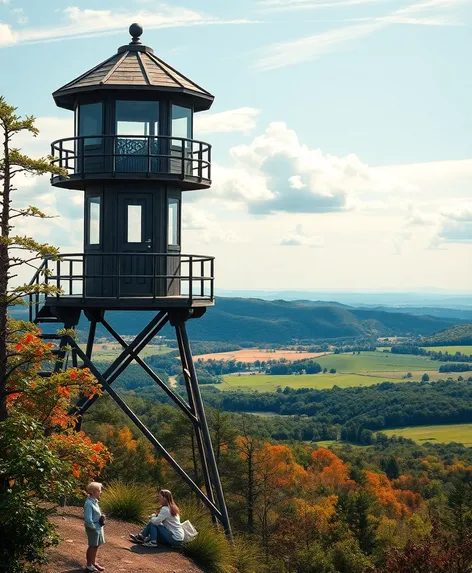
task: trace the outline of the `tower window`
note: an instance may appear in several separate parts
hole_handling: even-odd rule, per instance
[[[101,208],[101,196],[96,196],[94,197],[88,197],[88,217],[89,221],[88,236],[88,241],[89,245],[100,245],[100,230]]]
[[[79,120],[78,125],[79,131],[78,136],[100,136],[103,132],[103,110],[102,103],[94,103],[92,104],[87,104],[79,106]],[[91,145],[101,145],[101,138],[98,137],[94,138],[88,137],[84,141],[84,145],[88,146]]]
[[[190,139],[192,138],[192,109],[176,105],[172,105],[172,135],[179,138]],[[180,147],[181,143],[179,140],[173,140],[172,145]]]
[[[150,101],[128,101],[120,100],[116,102],[116,134],[122,136],[157,136],[159,129],[159,103]]]
[[[179,228],[178,224],[179,218],[179,200],[175,198],[169,198],[168,203],[168,245],[179,245]]]
[[[127,207],[127,243],[142,243],[142,205],[128,204]]]

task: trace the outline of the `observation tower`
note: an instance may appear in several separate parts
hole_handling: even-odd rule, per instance
[[[74,136],[52,142],[53,163],[65,169],[69,176],[53,176],[51,182],[55,188],[84,191],[84,247],[82,253],[62,253],[59,260],[45,259],[32,280],[31,285],[47,284],[59,288],[61,293],[50,295],[30,294],[30,320],[39,323],[59,323],[66,329],[75,329],[83,312],[89,323],[88,341],[84,352],[70,334],[42,335],[58,341],[56,372],[71,365],[87,367],[118,405],[210,510],[214,519],[221,523],[230,538],[230,524],[186,328],[187,320],[203,317],[207,307],[214,304],[214,257],[181,253],[181,202],[183,192],[209,189],[211,182],[211,145],[193,138],[193,114],[210,109],[214,96],[157,57],[151,48],[141,43],[142,27],[133,23],[129,29],[132,39],[129,44],[119,47],[117,53],[54,92],[53,96],[57,106],[75,112]],[[113,388],[113,383],[133,360],[138,364],[185,414],[193,428],[199,453],[204,483],[196,483],[140,420]],[[140,351],[169,323],[175,331],[186,389],[186,400],[175,392],[139,357]],[[111,311],[154,311],[153,317],[129,345],[107,321],[106,312]],[[122,352],[103,373],[97,366],[92,351],[98,322],[122,346]],[[97,398],[83,398],[77,404],[75,411],[81,418]]]

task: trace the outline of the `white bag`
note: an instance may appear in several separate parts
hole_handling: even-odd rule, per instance
[[[183,543],[186,543],[192,541],[198,534],[198,533],[194,526],[193,526],[189,520],[184,521],[181,525],[184,531],[184,536]]]

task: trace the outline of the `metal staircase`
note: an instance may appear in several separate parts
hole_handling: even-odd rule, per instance
[[[29,321],[39,326],[52,324],[57,325],[56,332],[42,332],[38,335],[41,340],[48,341],[53,343],[57,346],[52,349],[52,353],[56,360],[54,360],[42,365],[38,375],[44,378],[49,377],[54,373],[67,370],[68,367],[78,367],[77,352],[69,346],[68,334],[60,334],[61,330],[65,329],[65,323],[51,312],[51,307],[45,304],[46,296],[38,292],[40,284],[43,282],[42,277],[47,276],[48,259],[45,259],[35,273],[29,284],[33,291],[27,295],[29,311]]]

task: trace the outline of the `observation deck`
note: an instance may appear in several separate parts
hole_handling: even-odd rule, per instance
[[[52,164],[64,168],[69,176],[53,176],[50,181],[55,187],[84,190],[87,183],[98,181],[137,180],[152,180],[177,183],[182,190],[192,190],[205,189],[211,187],[211,145],[202,141],[166,135],[153,136],[133,135],[102,135],[93,137],[87,136],[70,137],[54,141],[51,145]]]
[[[36,291],[40,285],[57,288],[57,294],[40,294],[36,292],[29,293],[29,321],[50,317],[45,307],[64,307],[86,309],[121,310],[131,309],[138,310],[151,310],[171,308],[184,308],[214,306],[214,257],[189,254],[147,253],[74,253],[61,255],[58,259],[45,258],[29,284]]]

